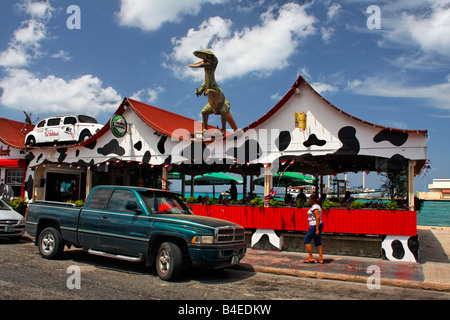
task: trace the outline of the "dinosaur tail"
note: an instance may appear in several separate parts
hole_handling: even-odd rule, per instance
[[[238,129],[233,117],[234,116],[232,116],[230,111],[228,111],[227,117],[227,121],[231,128],[235,131]]]

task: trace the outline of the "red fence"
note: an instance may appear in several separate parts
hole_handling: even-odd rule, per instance
[[[330,209],[323,212],[322,217],[324,224],[324,232],[333,233],[360,234],[395,235],[413,236],[417,235],[417,211],[393,210],[349,209]],[[194,204],[190,206],[196,215],[215,217],[237,223],[248,229],[269,229],[291,231],[305,231],[308,229],[307,212],[308,208],[263,208],[247,206],[203,205]]]

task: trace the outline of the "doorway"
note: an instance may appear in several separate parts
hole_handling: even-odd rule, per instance
[[[80,200],[82,196],[80,191],[80,174],[58,173],[52,172],[48,172],[47,175],[45,193],[45,200],[63,202]]]

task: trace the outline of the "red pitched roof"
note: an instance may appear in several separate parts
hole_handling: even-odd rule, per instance
[[[25,123],[3,118],[0,118],[0,141],[12,147],[20,148],[24,148],[25,146],[24,142],[26,133],[32,130],[35,126],[26,124]],[[22,134],[22,129],[24,129],[23,132]]]
[[[201,131],[203,127],[201,122],[158,108],[132,99],[126,98],[122,104],[123,105],[126,100],[140,118],[151,127],[161,133],[169,136],[173,136],[175,130],[182,129],[190,134],[194,134],[194,131]],[[191,137],[186,136],[182,136],[179,138],[187,139]],[[209,129],[214,129],[215,127],[209,125]],[[196,126],[194,122],[198,122]]]

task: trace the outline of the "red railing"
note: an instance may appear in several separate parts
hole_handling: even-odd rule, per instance
[[[324,232],[333,233],[358,234],[391,235],[396,235],[413,236],[417,235],[417,211],[393,210],[351,209],[328,209],[323,212],[322,216],[324,224]],[[205,205],[193,204],[191,206],[193,211],[196,215],[207,216],[223,219],[239,224],[248,229],[269,229],[291,231],[306,231],[308,228],[307,213],[308,208],[284,208],[286,207],[275,208],[271,207],[265,208],[246,206]]]

